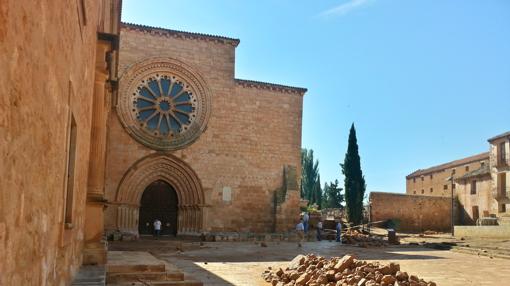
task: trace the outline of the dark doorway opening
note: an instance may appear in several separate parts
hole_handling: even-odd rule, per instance
[[[164,181],[158,180],[146,187],[142,196],[139,214],[139,234],[154,234],[154,228],[153,224],[156,219],[158,219],[162,222],[161,229],[161,235],[168,235],[170,234],[175,236],[177,233],[178,199],[174,188]]]

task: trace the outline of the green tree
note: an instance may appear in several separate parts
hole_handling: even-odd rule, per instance
[[[338,180],[333,181],[335,182],[330,182],[330,184],[325,183],[324,190],[324,197],[322,201],[322,207],[325,208],[341,208],[342,206],[342,202],[344,201],[344,197],[342,193],[343,188],[339,188],[339,185]]]
[[[360,224],[362,220],[363,208],[363,200],[366,188],[365,180],[361,168],[356,135],[356,131],[353,123],[350,129],[347,152],[345,156],[344,163],[341,165],[344,176],[345,196],[347,215],[349,221],[356,225]]]
[[[314,191],[314,187],[316,183],[319,173],[318,166],[319,162],[316,160],[314,158],[313,150],[308,150],[303,148],[301,152],[301,166],[302,170],[301,174],[301,198],[309,200],[309,204],[315,203],[316,197],[313,195]]]
[[[325,208],[329,208],[329,184],[326,182],[324,185],[323,190],[323,194],[320,207],[321,207],[321,209]]]

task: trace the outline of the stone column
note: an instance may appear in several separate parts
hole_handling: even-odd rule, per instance
[[[85,244],[83,264],[106,264],[106,243],[103,239],[104,223],[104,210],[106,201],[104,192],[106,147],[107,118],[109,109],[110,91],[107,87],[107,81],[109,77],[108,65],[106,61],[107,54],[111,48],[111,43],[98,40],[96,47],[96,63],[93,101],[90,149],[88,181],[85,227]]]

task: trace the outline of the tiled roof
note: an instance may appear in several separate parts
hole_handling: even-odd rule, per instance
[[[510,131],[503,133],[493,137],[489,139],[488,138],[488,142],[491,142],[498,139],[506,137],[510,137]]]
[[[228,43],[236,46],[240,43],[239,39],[232,38],[221,36],[191,32],[181,31],[163,28],[131,23],[121,22],[121,28],[133,29],[140,31],[145,31],[158,34],[164,36],[173,36],[187,38],[209,40],[224,43]]]
[[[286,92],[303,94],[308,91],[306,90],[308,89],[304,88],[289,86],[271,83],[262,82],[249,80],[239,79],[235,79],[236,83],[245,87],[253,87],[279,91]]]
[[[490,175],[490,169],[487,163],[485,165],[477,169],[467,173],[460,177],[455,180],[469,179],[468,178],[480,177],[486,175]]]
[[[435,166],[425,169],[420,169],[406,176],[407,179],[427,174],[454,167],[474,162],[478,161],[487,160],[489,159],[489,152],[485,152],[480,154],[479,154],[450,162]]]

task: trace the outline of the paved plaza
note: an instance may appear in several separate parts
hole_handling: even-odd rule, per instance
[[[262,247],[258,242],[208,242],[204,243],[192,242],[141,240],[134,242],[115,242],[113,247],[119,249],[147,250],[155,256],[180,268],[188,276],[201,281],[206,285],[270,285],[262,279],[261,274],[268,266],[284,268],[288,262],[298,254],[314,253],[325,257],[340,256],[347,254],[353,254],[361,259],[385,262],[393,261],[400,264],[402,270],[420,277],[428,281],[434,281],[439,285],[459,286],[464,285],[509,285],[510,281],[510,260],[462,253],[446,250],[439,250],[417,246],[394,246],[375,248],[363,248],[326,241],[318,242],[305,242],[301,248],[297,247],[296,243],[288,242],[266,242],[267,247]]]

